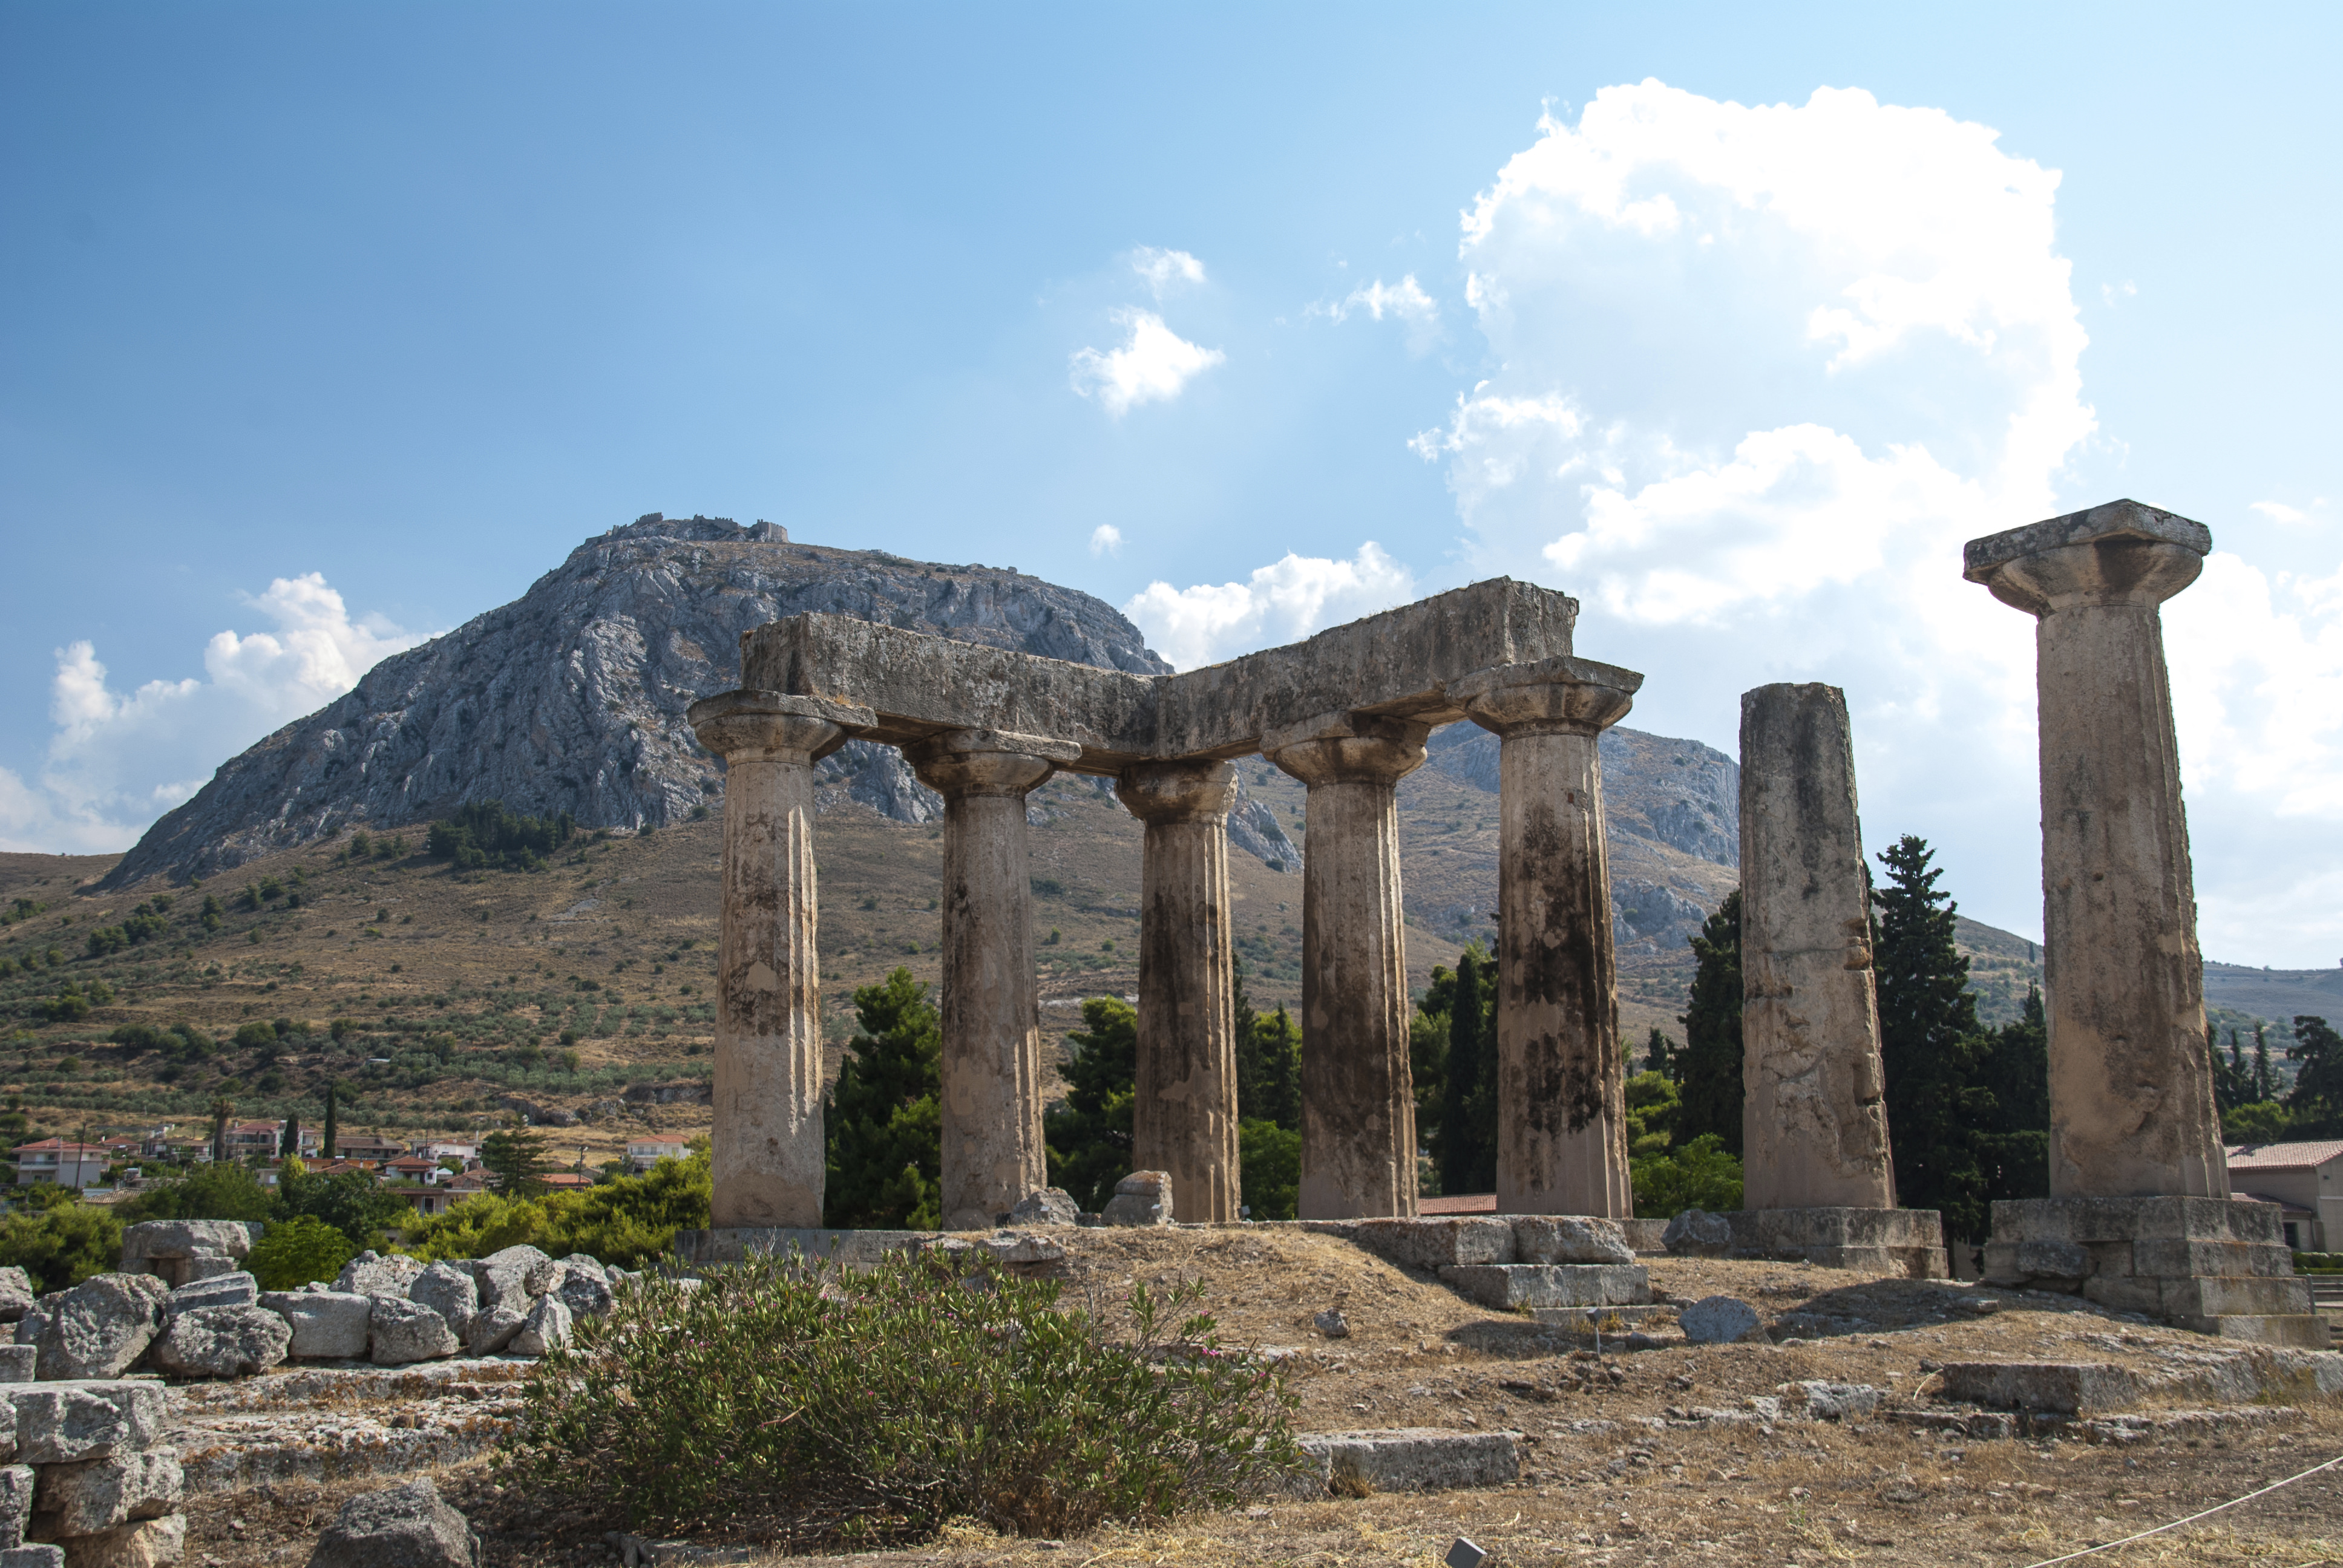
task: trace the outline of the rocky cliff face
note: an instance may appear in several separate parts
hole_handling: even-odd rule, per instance
[[[691,701],[738,684],[738,637],[754,625],[809,611],[832,612],[1049,657],[1144,673],[1169,671],[1131,624],[1102,601],[1005,568],[920,563],[880,552],[790,543],[775,526],[652,515],[589,540],[517,600],[376,667],[344,698],[232,759],[196,797],[158,821],[106,881],[115,888],[156,874],[205,874],[356,827],[390,828],[424,822],[466,802],[494,798],[531,815],[568,810],[588,827],[663,826],[721,793],[720,772],[692,738],[682,716]],[[858,798],[900,820],[922,821],[940,809],[891,749],[856,742],[829,759],[825,772]]]

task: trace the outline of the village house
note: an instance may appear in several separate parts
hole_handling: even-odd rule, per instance
[[[379,1162],[398,1158],[408,1151],[406,1144],[377,1134],[342,1131],[337,1133],[335,1154],[341,1159]]]
[[[17,1165],[17,1186],[60,1184],[85,1188],[103,1182],[110,1154],[103,1144],[71,1142],[55,1137],[15,1148],[13,1153]]]
[[[682,1159],[688,1151],[688,1145],[680,1141],[650,1140],[629,1142],[627,1148],[627,1158],[629,1170],[638,1173],[649,1172],[663,1159]]]
[[[2249,1197],[2279,1205],[2287,1244],[2297,1251],[2323,1251],[2343,1250],[2343,1140],[2231,1145],[2225,1151],[2232,1191],[2237,1197]]]
[[[230,1161],[276,1158],[284,1126],[281,1121],[256,1121],[233,1124],[226,1128],[222,1139],[226,1157]]]

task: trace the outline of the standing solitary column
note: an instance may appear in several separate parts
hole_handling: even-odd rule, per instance
[[[811,765],[850,738],[845,724],[871,724],[871,712],[819,699],[741,689],[695,702],[688,716],[702,745],[726,759],[720,941],[713,1095],[711,1225],[715,1227],[819,1227],[822,1221],[825,1138],[820,1108],[822,1071]]]
[[[1132,1159],[1134,1169],[1165,1171],[1172,1177],[1173,1214],[1183,1222],[1234,1221],[1241,1202],[1226,825],[1235,792],[1236,769],[1225,761],[1140,763],[1124,770],[1118,783],[1118,797],[1145,823]]]
[[[1416,1202],[1416,1153],[1396,806],[1396,782],[1424,761],[1427,726],[1397,719],[1335,715],[1262,737],[1263,755],[1307,786],[1302,985],[1302,1147],[1298,1212],[1302,1219],[1413,1216]]]
[[[2049,1176],[2053,1197],[2227,1196],[2231,1192],[2211,1091],[2191,869],[2158,606],[2197,578],[2212,540],[2203,525],[2127,499],[1967,543],[1965,577],[2037,618],[2037,681],[2051,1119]]]
[[[1745,991],[1745,1210],[1896,1207],[1886,1119],[1867,899],[1848,717],[1840,689],[1821,684],[1776,684],[1747,691],[1742,700],[1741,765],[1742,964]]]
[[[905,749],[918,778],[946,799],[942,910],[940,1207],[946,1230],[988,1229],[1021,1200],[1048,1184],[1041,1122],[1042,1075],[1034,963],[1025,795],[1081,752],[1078,747],[1033,737],[978,730],[948,731]]]
[[[1568,657],[1479,672],[1451,688],[1474,722],[1500,736],[1501,848],[1498,998],[1498,1212],[1632,1217],[1599,748],[1600,733],[1629,711],[1641,674]]]

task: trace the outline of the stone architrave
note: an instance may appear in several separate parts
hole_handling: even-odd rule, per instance
[[[1745,692],[1742,699],[1741,768],[1742,963],[1745,990],[1745,1210],[1896,1207],[1886,1119],[1869,918],[1848,715],[1841,689],[1821,684],[1775,684]]]
[[[941,989],[941,1211],[946,1230],[990,1229],[1021,1200],[1048,1185],[1041,1121],[1042,1070],[1031,919],[1026,795],[1065,762],[1080,757],[1080,747],[1035,736],[985,730],[946,731],[905,749],[920,779],[945,799]]]
[[[712,1221],[717,1227],[820,1225],[824,1189],[824,1143],[812,765],[872,719],[869,710],[821,699],[744,689],[694,703],[688,715],[702,745],[726,759],[721,921],[713,1091]]]
[[[2212,1095],[2193,883],[2158,606],[2195,580],[2212,542],[2203,525],[2126,499],[1967,543],[1964,576],[2037,618],[2037,678],[2050,1107],[2049,1184],[2053,1197],[2230,1196],[2229,1181]]]
[[[1136,765],[1121,772],[1117,793],[1127,808],[1144,823],[1132,1162],[1137,1169],[1169,1171],[1181,1221],[1232,1222],[1241,1203],[1226,825],[1235,794],[1236,770],[1229,762],[1199,760]]]
[[[1298,1213],[1304,1220],[1414,1215],[1416,1200],[1416,1157],[1396,799],[1397,781],[1424,761],[1428,725],[1343,712],[1264,734],[1261,750],[1276,767],[1307,785],[1302,980],[1302,1148]]]
[[[1627,713],[1643,678],[1634,672],[1571,657],[1477,672],[1451,688],[1474,723],[1500,736],[1501,849],[1498,993],[1498,1141],[1496,1182],[1499,1212],[1632,1217],[1599,749],[1599,734]]]

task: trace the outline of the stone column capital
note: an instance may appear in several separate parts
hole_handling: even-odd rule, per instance
[[[1501,736],[1543,734],[1596,734],[1625,717],[1644,677],[1640,672],[1566,656],[1539,661],[1495,667],[1479,671],[1450,685],[1451,698],[1462,702],[1473,722]]]
[[[1408,719],[1337,712],[1262,733],[1261,753],[1280,769],[1311,786],[1347,783],[1393,784],[1425,761],[1429,726]]]
[[[739,689],[705,699],[692,704],[686,715],[701,744],[730,763],[766,760],[809,763],[828,755],[852,737],[855,730],[876,725],[873,711],[851,704],[754,689]]]
[[[1211,759],[1141,762],[1124,769],[1117,779],[1116,795],[1133,815],[1151,826],[1189,822],[1224,822],[1235,800],[1237,773],[1233,763]]]
[[[1999,600],[2039,618],[2077,607],[2155,607],[2194,582],[2211,547],[2210,531],[2199,523],[2129,500],[2121,500],[1967,542],[1964,548],[1964,578],[1986,587]]]
[[[1037,736],[986,729],[961,729],[940,733],[904,748],[904,756],[922,783],[949,799],[990,796],[1021,798],[1051,776],[1059,763],[1078,759],[1080,746]]]

